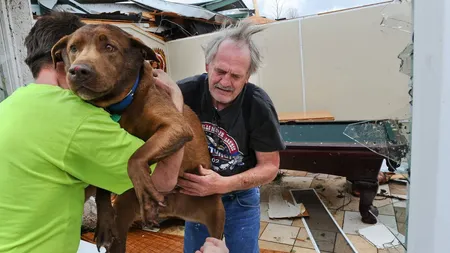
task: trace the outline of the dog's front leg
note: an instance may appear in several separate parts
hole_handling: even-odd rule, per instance
[[[171,123],[160,124],[157,131],[147,140],[145,144],[136,151],[129,160],[128,169],[128,173],[133,184],[140,204],[141,216],[145,224],[151,223],[156,224],[156,220],[158,213],[158,209],[159,205],[164,205],[164,196],[158,192],[152,182],[149,170],[149,164],[152,164],[166,158],[178,150],[187,142],[193,139],[193,134],[191,128],[181,120],[175,120]]]
[[[111,203],[111,193],[108,191],[97,187],[96,195],[97,217],[97,224],[94,237],[99,253],[102,246],[106,249],[106,252],[110,252],[110,248],[114,240],[117,240],[117,229],[115,221],[115,211]]]
[[[94,196],[94,198],[97,190],[95,186],[91,185],[89,185],[89,186],[85,188],[85,203],[90,197]]]

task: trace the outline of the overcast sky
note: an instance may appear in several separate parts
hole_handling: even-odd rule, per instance
[[[375,3],[384,1],[382,0],[257,0],[260,13],[261,16],[265,16],[269,18],[275,18],[276,13],[275,8],[276,5],[275,2],[278,1],[280,2],[281,10],[281,17],[285,17],[286,14],[290,8],[296,9],[298,14],[301,16],[309,15],[327,11],[335,10]],[[203,0],[168,0],[170,1],[186,3],[205,1]],[[253,0],[243,0],[249,8],[253,8]]]
[[[375,3],[384,1],[382,0],[278,0],[279,4],[282,8],[281,7],[282,12],[281,16],[284,17],[288,9],[292,8],[296,9],[299,15],[302,16],[314,14],[322,12],[341,9]],[[276,0],[258,0],[258,6],[260,11],[260,15],[269,17],[274,18],[276,12],[275,9],[276,4]],[[249,8],[253,7],[253,0],[243,0]]]

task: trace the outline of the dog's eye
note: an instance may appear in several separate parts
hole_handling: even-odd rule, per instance
[[[70,47],[70,50],[72,53],[76,53],[77,52],[77,48],[73,45]]]
[[[115,51],[114,50],[114,47],[112,45],[108,44],[107,44],[105,48],[107,48],[105,49],[111,52]]]

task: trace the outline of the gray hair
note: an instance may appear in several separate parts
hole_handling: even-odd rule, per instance
[[[250,53],[251,59],[249,71],[250,75],[254,74],[259,68],[261,64],[261,55],[259,50],[256,46],[252,40],[252,35],[265,29],[259,25],[254,25],[248,21],[241,21],[235,25],[227,26],[223,25],[220,31],[218,36],[216,36],[203,47],[205,54],[205,60],[206,64],[211,63],[217,53],[219,47],[222,42],[227,40],[231,40],[238,43],[242,43],[248,46]]]

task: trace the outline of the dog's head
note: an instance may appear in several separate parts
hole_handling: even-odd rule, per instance
[[[67,75],[67,81],[71,90],[83,99],[101,107],[106,107],[123,99],[131,89],[144,63],[144,60],[158,60],[154,51],[148,47],[140,40],[132,36],[121,29],[113,25],[105,25],[85,25],[70,35],[64,37],[54,45],[51,52],[54,64],[60,61],[64,62]]]

